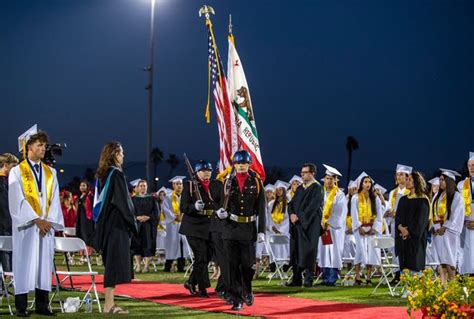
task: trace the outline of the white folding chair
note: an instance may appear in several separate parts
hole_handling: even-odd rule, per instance
[[[84,251],[87,261],[88,271],[72,271],[68,270],[64,271],[56,270],[55,278],[59,278],[60,275],[64,277],[60,281],[56,283],[56,289],[52,296],[50,300],[50,305],[57,293],[58,296],[62,313],[64,311],[63,302],[60,295],[60,290],[59,288],[62,283],[68,279],[76,276],[80,277],[85,276],[90,276],[91,280],[91,284],[88,289],[81,301],[80,306],[84,304],[87,294],[91,294],[91,291],[93,291],[96,298],[91,301],[97,303],[99,312],[102,312],[99,297],[97,292],[95,278],[98,274],[98,272],[92,270],[90,259],[86,247],[86,245],[83,240],[79,238],[63,237],[55,237],[55,249],[57,252],[68,253],[73,253],[77,252]]]
[[[192,250],[187,240],[183,240],[183,251],[185,248],[188,252],[189,257],[191,261],[191,263],[186,267],[184,277],[186,278],[191,273],[194,263],[194,255]],[[185,256],[184,252],[183,253]]]
[[[290,242],[290,237],[284,234],[270,234],[268,237],[268,241],[265,241],[265,246],[270,256],[270,262],[275,262],[275,271],[269,276],[269,284],[273,278],[277,277],[282,281],[287,279],[288,275],[283,269],[284,264],[288,265],[290,261],[289,254],[286,258],[276,257],[274,252],[271,246],[288,246],[289,248]]]
[[[0,264],[1,286],[2,292],[1,299],[3,302],[3,298],[6,298],[10,314],[13,315],[13,313],[10,301],[10,295],[8,291],[9,288],[13,287],[13,272],[5,272],[1,263]],[[12,236],[0,236],[0,252],[8,253],[12,252]],[[11,280],[7,282],[5,278],[10,276]]]
[[[372,244],[374,248],[379,249],[384,256],[384,258],[378,257],[380,265],[381,272],[381,276],[380,280],[374,289],[369,295],[373,295],[380,285],[381,286],[384,282],[387,284],[390,296],[395,296],[395,287],[392,287],[388,276],[393,275],[393,270],[398,268],[400,265],[393,264],[390,259],[389,250],[394,247],[395,243],[394,239],[390,236],[380,236],[372,239]]]

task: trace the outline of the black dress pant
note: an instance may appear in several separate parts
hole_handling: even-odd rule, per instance
[[[188,236],[187,237],[188,242],[193,252],[194,258],[193,269],[190,276],[189,281],[193,286],[198,285],[198,290],[203,290],[210,287],[210,283],[208,270],[208,266],[210,255],[210,249],[209,240],[204,239],[196,237]]]
[[[252,287],[251,283],[255,273],[256,263],[256,246],[255,242],[250,240],[247,241],[231,240],[224,239],[224,249],[226,254],[227,264],[227,284],[229,297],[230,297],[234,304],[243,301],[243,296],[252,293]]]
[[[35,289],[35,306],[36,310],[45,310],[49,309],[49,292],[44,290],[39,289]],[[28,294],[24,293],[26,294],[19,294],[15,295],[15,306],[17,311],[23,311],[23,312],[27,310],[28,296]]]
[[[222,232],[211,232],[211,243],[214,255],[215,255],[216,261],[220,269],[220,274],[215,290],[217,292],[227,292],[226,286],[227,278],[226,271],[227,273],[226,257],[224,248],[224,244],[222,238]]]
[[[306,268],[298,266],[302,263],[299,260],[300,251],[302,243],[298,240],[299,236],[298,232],[302,230],[299,229],[294,225],[290,225],[290,233],[291,237],[290,242],[290,264],[293,270],[293,277],[292,282],[301,286],[302,282],[303,275],[304,273],[304,280],[305,284],[313,284],[315,262],[316,258],[315,257],[312,266],[307,266]]]

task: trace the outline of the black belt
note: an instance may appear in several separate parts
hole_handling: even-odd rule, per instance
[[[229,215],[229,219],[238,223],[249,223],[255,221],[256,221],[257,218],[256,215],[248,216],[240,216],[230,213]]]

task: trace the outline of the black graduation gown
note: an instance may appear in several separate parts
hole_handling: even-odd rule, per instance
[[[0,176],[0,235],[12,235],[12,221],[11,216],[9,211],[8,196],[8,177],[4,176]]]
[[[159,219],[158,207],[155,200],[152,196],[148,195],[143,197],[135,196],[132,199],[135,210],[135,216],[148,216],[151,218],[145,222],[141,222],[137,221],[138,236],[134,236],[132,242],[133,253],[137,255],[142,255],[145,249],[150,250],[153,255],[156,249],[156,245],[157,227]]]
[[[429,218],[429,203],[427,198],[411,198],[405,196],[400,199],[397,209],[395,220],[395,253],[399,257],[400,269],[408,269],[414,271],[422,271],[425,267],[426,250]],[[408,226],[409,237],[403,240],[398,229],[399,224],[405,227]]]
[[[104,287],[113,287],[118,284],[131,282],[132,276],[132,266],[130,252],[130,239],[133,234],[137,234],[134,209],[132,201],[128,192],[127,184],[122,171],[115,169],[111,177],[109,187],[101,213],[97,221],[95,230],[92,237],[92,244],[95,250],[102,254],[105,269],[104,274]]]
[[[302,185],[297,188],[293,198],[290,202],[288,208],[289,215],[296,214],[300,220],[294,225],[295,230],[292,235],[298,238],[293,238],[297,244],[297,252],[296,261],[298,266],[302,268],[309,269],[314,266],[316,259],[319,238],[321,233],[321,225],[323,202],[323,192],[321,186],[317,181],[305,189]]]
[[[89,200],[92,207],[94,201],[94,197],[92,193],[89,193],[80,197],[78,200],[78,210],[76,220],[76,236],[82,239],[86,244],[90,245],[91,237],[94,231],[95,225],[92,216],[89,220],[86,215],[86,200]]]

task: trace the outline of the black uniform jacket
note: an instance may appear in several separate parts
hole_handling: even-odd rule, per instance
[[[195,193],[192,189],[194,187],[190,181],[184,184],[183,192],[180,203],[181,212],[184,214],[182,220],[179,232],[184,235],[189,236],[206,239],[208,239],[210,230],[211,218],[214,218],[215,213],[210,216],[199,214],[195,207],[195,203],[197,200]],[[203,210],[211,210],[215,211],[221,208],[224,195],[222,182],[215,180],[211,180],[209,187],[209,194],[206,193],[201,183],[198,183],[200,194],[205,205]]]
[[[240,191],[236,177],[231,178],[225,182],[231,184],[229,199],[227,210],[229,214],[231,213],[238,216],[246,216],[248,217],[256,215],[258,218],[258,233],[265,233],[265,227],[266,223],[265,216],[265,208],[266,204],[263,185],[261,180],[257,177],[250,175],[249,176],[246,181],[242,192]],[[224,224],[224,229],[222,233],[222,239],[256,241],[257,237],[257,230],[256,221],[248,223],[238,223],[227,218]]]

